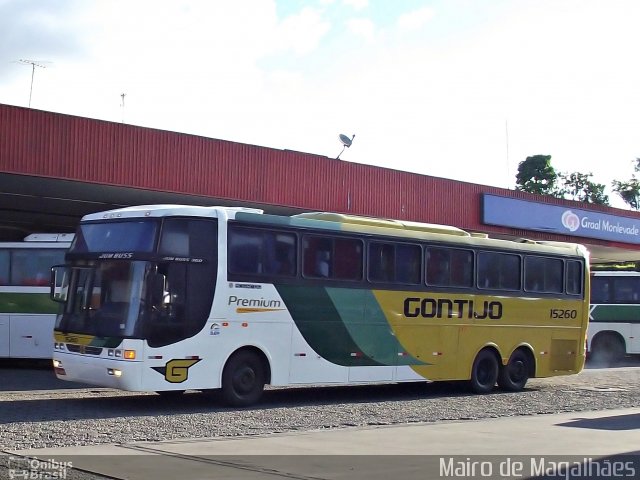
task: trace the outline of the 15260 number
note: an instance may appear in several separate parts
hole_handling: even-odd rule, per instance
[[[577,310],[573,309],[550,309],[550,318],[559,319],[573,319],[577,318]]]

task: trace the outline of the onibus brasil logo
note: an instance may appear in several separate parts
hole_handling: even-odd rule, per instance
[[[570,231],[575,232],[580,226],[580,218],[574,213],[570,210],[566,210],[562,215],[561,219],[562,225]]]

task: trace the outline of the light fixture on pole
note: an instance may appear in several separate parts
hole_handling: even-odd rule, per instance
[[[343,153],[345,149],[350,147],[352,144],[354,137],[355,139],[355,134],[350,138],[344,134],[340,134],[339,137],[340,142],[343,144],[343,148],[336,158],[337,159],[339,159],[341,154]]]

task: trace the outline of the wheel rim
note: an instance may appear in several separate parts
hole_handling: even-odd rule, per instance
[[[525,378],[526,374],[526,366],[522,360],[517,360],[509,364],[508,369],[509,377],[512,382],[517,383],[521,381]]]
[[[233,388],[237,393],[242,395],[247,394],[251,392],[255,386],[256,378],[256,373],[250,366],[246,365],[237,370],[233,377]]]
[[[478,365],[477,376],[478,382],[482,385],[486,385],[490,383],[492,378],[493,374],[492,362],[487,359],[481,361]]]

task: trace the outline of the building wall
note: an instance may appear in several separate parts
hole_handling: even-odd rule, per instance
[[[480,193],[488,193],[638,218],[637,212],[595,206],[488,186],[474,184],[331,159],[323,156],[275,149],[42,111],[0,104],[0,172],[73,180],[99,184],[131,187],[299,208],[314,211],[330,211],[454,225],[467,230],[578,242],[581,238],[536,233],[480,224]],[[612,242],[598,241],[602,245],[619,245]]]

